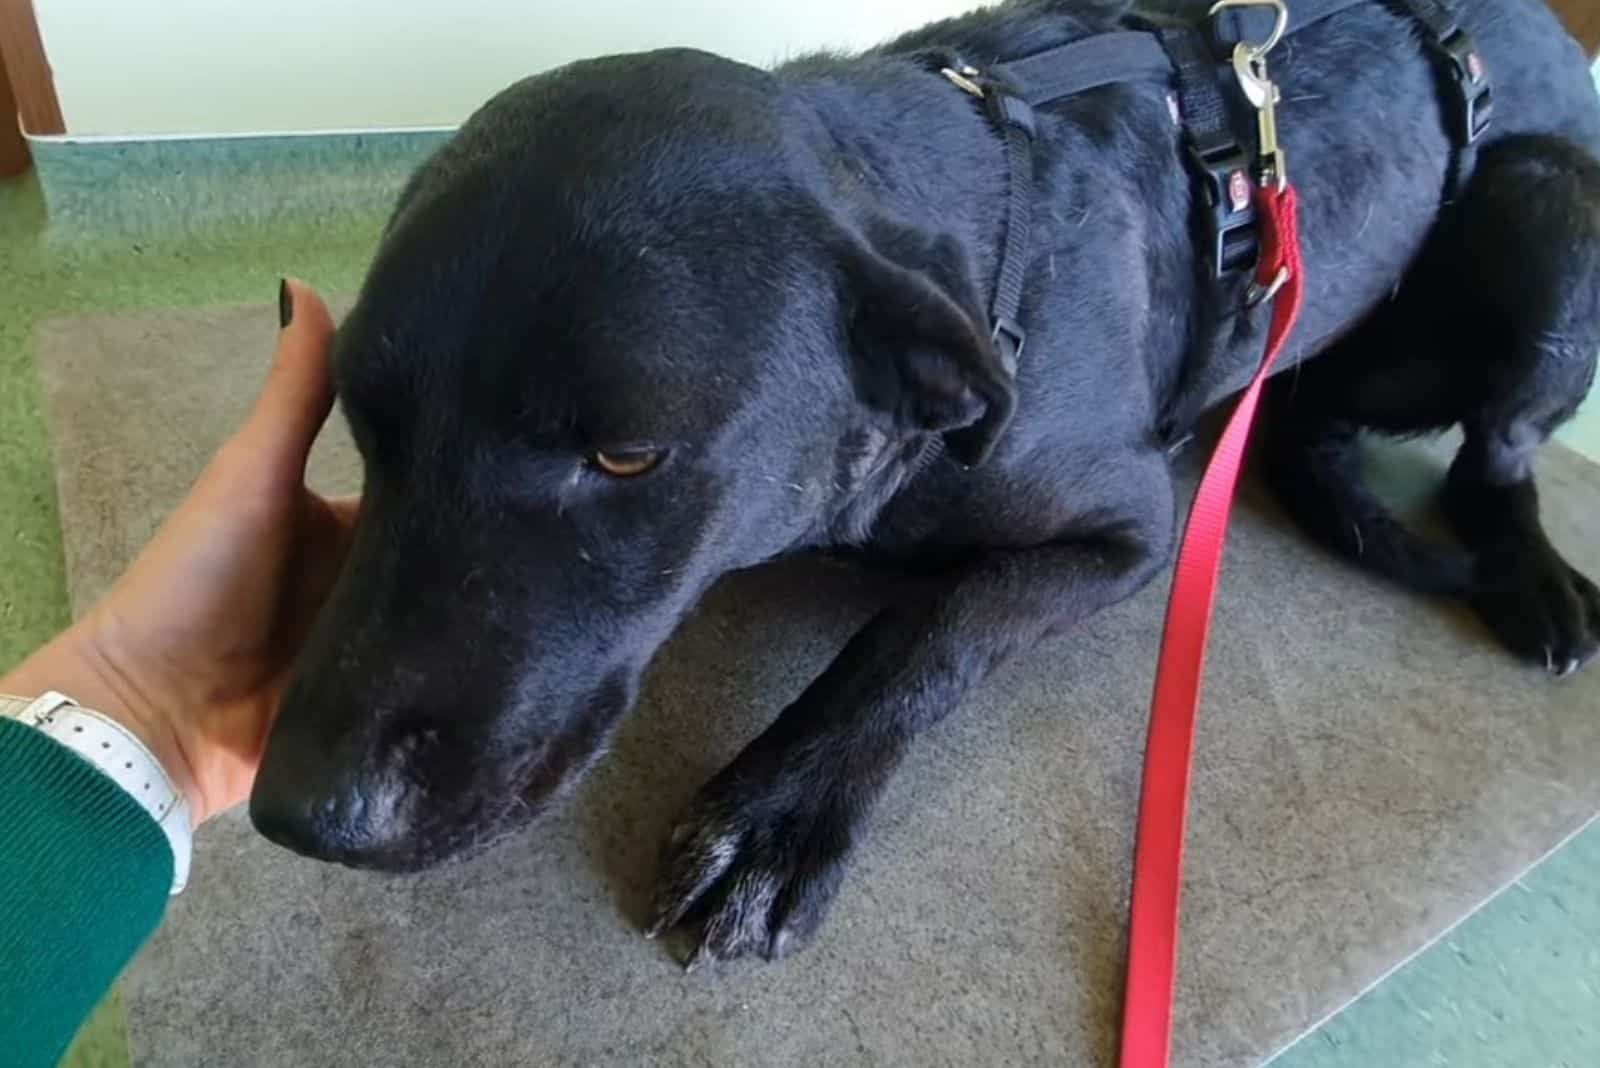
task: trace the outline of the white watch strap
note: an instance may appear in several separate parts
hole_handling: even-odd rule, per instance
[[[0,713],[35,727],[84,758],[109,777],[147,811],[165,834],[174,853],[173,895],[184,889],[191,863],[193,829],[190,808],[184,795],[176,788],[158,760],[140,740],[114,719],[81,707],[63,694],[50,692],[32,700],[0,697]]]

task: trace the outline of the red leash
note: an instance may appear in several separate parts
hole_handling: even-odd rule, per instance
[[[1200,483],[1178,556],[1157,672],[1148,731],[1134,868],[1120,1068],[1163,1068],[1169,1063],[1183,851],[1195,723],[1200,696],[1205,649],[1232,500],[1263,386],[1297,318],[1304,294],[1294,189],[1258,188],[1256,213],[1261,221],[1262,251],[1258,283],[1268,287],[1286,271],[1275,299],[1264,358],[1228,422]]]

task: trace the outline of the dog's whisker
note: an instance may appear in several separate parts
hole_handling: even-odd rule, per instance
[[[1363,221],[1358,229],[1356,236],[1361,237],[1366,231],[1371,222],[1374,215],[1375,205],[1374,203],[1369,202]]]

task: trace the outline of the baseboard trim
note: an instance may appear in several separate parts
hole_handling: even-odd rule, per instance
[[[237,223],[268,224],[281,220],[307,224],[332,215],[385,211],[410,173],[451,135],[451,129],[430,127],[405,129],[159,136],[137,138],[72,135],[32,136],[28,139],[54,230],[72,233],[128,234],[204,230]]]

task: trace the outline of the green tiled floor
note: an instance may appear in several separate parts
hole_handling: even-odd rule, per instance
[[[65,622],[66,604],[55,504],[33,363],[32,329],[42,318],[121,308],[159,308],[271,299],[280,272],[296,273],[332,293],[353,291],[382,222],[375,214],[310,225],[244,228],[173,240],[129,239],[56,247],[46,241],[42,200],[32,179],[0,183],[0,486],[7,506],[0,510],[0,667],[7,666]],[[1356,1004],[1278,1059],[1277,1068],[1524,1068],[1600,1065],[1600,893],[1600,828],[1592,829]],[[68,1060],[76,1068],[127,1063],[119,1013],[114,1003],[99,1014]],[[1600,405],[1592,404],[1564,439],[1600,459]]]
[[[1596,879],[1600,874],[1600,829],[1592,827],[1416,960],[1274,1062],[1274,1068],[1399,1068],[1447,1066],[1462,1068],[1588,1068],[1600,1063],[1600,907],[1596,903]]]

